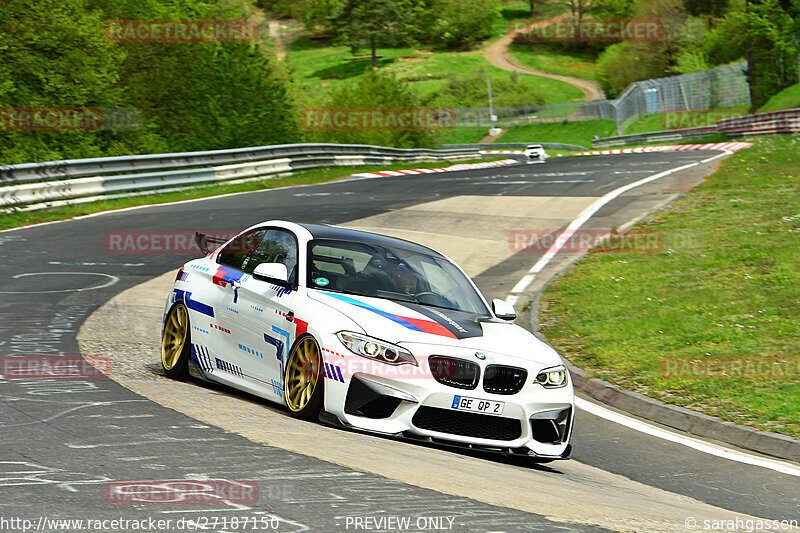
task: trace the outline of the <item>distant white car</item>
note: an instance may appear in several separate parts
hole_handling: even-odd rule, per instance
[[[528,145],[524,151],[524,155],[525,155],[529,162],[544,162],[546,157],[546,153],[542,146],[537,144],[531,144],[533,145]]]
[[[203,379],[222,383],[288,407],[291,416],[313,419],[321,415],[328,421],[359,430],[529,457],[538,462],[569,458],[574,409],[573,387],[562,359],[553,349],[513,322],[515,311],[506,301],[495,299],[490,306],[467,275],[446,256],[430,248],[391,237],[339,227],[272,220],[250,227],[205,257],[187,262],[180,270],[167,299],[163,325],[161,362],[167,377],[186,379],[191,369]]]

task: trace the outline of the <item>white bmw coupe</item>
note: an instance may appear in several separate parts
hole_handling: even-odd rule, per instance
[[[354,429],[502,453],[525,455],[541,462],[569,458],[574,408],[573,389],[560,355],[526,330],[511,323],[516,313],[506,301],[495,299],[490,307],[467,275],[445,255],[427,247],[391,237],[339,227],[272,220],[250,227],[203,258],[189,261],[179,271],[166,303],[162,339],[162,366],[169,378],[187,378],[192,365],[201,378],[228,385],[286,406],[293,416],[307,419],[320,418]]]

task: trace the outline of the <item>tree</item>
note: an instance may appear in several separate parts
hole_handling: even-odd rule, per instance
[[[745,27],[745,46],[748,65],[747,73],[751,96],[751,110],[755,111],[765,103],[769,98],[783,89],[797,82],[798,43],[794,39],[794,33],[797,29],[797,20],[800,16],[800,2],[790,2],[786,0],[747,0],[743,19]]]
[[[593,0],[591,10],[592,14],[599,18],[608,19],[623,19],[633,17],[635,10],[635,0]]]
[[[684,0],[683,2],[686,10],[691,16],[703,16],[722,17],[728,11],[730,0]]]
[[[103,37],[101,15],[87,7],[87,0],[42,0],[38,2],[23,0],[4,0],[0,15],[0,108],[88,108],[118,107],[122,102],[117,67],[125,55]],[[113,139],[111,131],[26,131],[27,127],[12,126],[5,128],[0,113],[0,152],[3,164],[60,158],[65,156],[84,157],[100,156]]]
[[[593,0],[569,0],[570,9],[572,14],[573,18],[576,18],[580,22],[585,14],[586,14],[592,9],[593,5]]]
[[[437,36],[446,46],[464,48],[469,47],[491,36],[493,24],[499,15],[501,8],[501,0],[441,0],[440,9],[434,14],[438,18],[436,26]]]
[[[361,45],[368,43],[371,49],[372,63],[372,68],[377,69],[377,60],[376,47],[378,42],[387,42],[395,35],[402,23],[402,17],[393,0],[346,0],[336,13],[329,18],[333,29],[339,41],[347,43],[355,53]]]
[[[415,93],[412,92],[391,73],[368,68],[364,75],[355,80],[340,85],[333,89],[325,102],[325,109],[334,110],[352,110],[387,111],[386,116],[398,116],[397,111],[419,108],[420,103]],[[383,128],[376,122],[368,122],[367,126],[341,130],[324,130],[312,136],[311,141],[353,144],[366,144],[404,148],[434,147],[436,143],[435,133],[417,126],[409,129]]]

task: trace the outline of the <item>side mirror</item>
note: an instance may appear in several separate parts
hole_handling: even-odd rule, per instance
[[[516,313],[513,305],[501,299],[492,299],[492,309],[495,315],[499,318],[503,320],[512,321],[516,318]]]
[[[257,280],[268,282],[287,287],[289,286],[288,279],[288,271],[286,265],[279,263],[261,263],[254,268],[253,278]]]

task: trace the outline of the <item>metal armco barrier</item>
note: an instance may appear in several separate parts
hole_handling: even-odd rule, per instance
[[[751,115],[747,115],[719,120],[715,125],[662,131],[595,139],[592,143],[593,147],[600,148],[632,144],[681,140],[706,137],[710,135],[723,134],[731,136],[746,135],[789,133],[800,133],[800,108],[775,111]]]
[[[587,148],[577,145],[572,145],[559,143],[531,141],[523,143],[498,143],[476,144],[448,144],[442,145],[442,149],[465,149],[488,150],[524,150],[528,145],[535,144],[541,145],[545,150],[554,149],[585,151]]]
[[[293,144],[217,151],[143,155],[58,161],[4,166],[0,167],[0,207],[20,206],[130,191],[154,189],[173,186],[183,186],[251,178],[327,166],[387,165],[402,162],[446,161],[481,157],[478,148],[469,148],[442,150],[420,149],[401,149],[363,145],[317,144]]]

